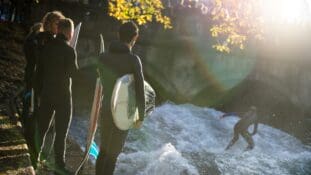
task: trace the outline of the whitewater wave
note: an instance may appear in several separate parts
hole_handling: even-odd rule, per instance
[[[119,157],[115,174],[120,175],[126,174],[131,175],[178,175],[217,174],[262,175],[274,175],[311,174],[311,151],[310,147],[304,145],[296,138],[286,133],[263,124],[259,124],[258,133],[254,136],[255,148],[250,151],[244,151],[247,144],[241,137],[237,143],[228,151],[224,151],[224,149],[232,138],[233,134],[233,127],[239,118],[235,117],[230,117],[220,120],[219,117],[224,113],[208,108],[202,108],[191,105],[178,105],[168,103],[156,108],[155,112],[145,120],[143,127],[139,130],[135,130],[131,131],[125,145],[123,153]]]
[[[224,149],[232,138],[233,134],[233,126],[238,121],[238,117],[228,117],[220,120],[219,117],[224,113],[210,108],[203,108],[188,104],[182,105],[176,105],[169,102],[158,107],[145,121],[141,129],[137,130],[131,130],[126,141],[123,151],[118,158],[115,175],[204,175],[217,175],[219,174],[228,175],[306,175],[311,174],[311,148],[303,144],[296,138],[280,130],[261,124],[258,127],[258,133],[253,137],[255,144],[255,148],[250,151],[244,151],[247,145],[246,141],[241,137],[231,149],[226,152]],[[83,144],[85,139],[81,137],[85,131],[88,122],[82,118],[74,118],[71,129],[71,134],[76,138],[77,142]]]

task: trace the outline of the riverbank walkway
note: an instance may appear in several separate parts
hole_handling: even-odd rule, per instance
[[[13,122],[11,118],[6,114],[5,106],[6,105],[2,104],[0,110],[0,166],[0,174],[16,175],[20,174],[21,175],[34,175],[34,170],[31,165],[30,156],[26,142],[26,141],[22,133],[22,129],[21,124]]]
[[[1,69],[0,78],[0,175],[34,175],[34,170],[31,165],[30,156],[25,138],[24,138],[21,125],[18,121],[18,116],[12,109],[12,103],[14,98],[20,91],[22,87],[25,62],[22,49],[24,39],[26,35],[26,32],[23,26],[11,23],[0,23],[0,71]]]

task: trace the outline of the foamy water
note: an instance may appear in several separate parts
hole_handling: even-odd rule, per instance
[[[115,173],[117,175],[196,175],[200,174],[249,175],[286,175],[299,174],[306,175],[311,174],[311,148],[302,144],[298,139],[286,133],[263,124],[259,124],[258,133],[253,137],[255,144],[255,148],[250,151],[244,151],[247,145],[242,136],[230,150],[224,152],[224,149],[232,138],[233,134],[232,128],[239,118],[235,117],[230,117],[220,120],[219,117],[223,113],[214,109],[197,107],[192,105],[178,105],[167,103],[159,107],[146,119],[142,128],[138,130],[132,130],[129,134],[123,151],[119,156]],[[87,124],[87,122],[77,122],[78,118],[73,123],[72,134],[83,130],[81,126]],[[74,137],[80,136],[80,134],[75,134]]]

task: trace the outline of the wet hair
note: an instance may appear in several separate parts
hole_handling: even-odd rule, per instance
[[[43,24],[40,22],[36,23],[30,28],[30,33],[36,32],[34,33],[36,33],[41,31],[42,29]]]
[[[65,18],[63,14],[59,11],[54,11],[50,12],[46,13],[46,14],[43,18],[42,20],[43,26],[44,31],[50,31],[52,27],[52,24],[60,20],[60,19],[64,19]]]
[[[127,22],[121,25],[119,29],[119,37],[121,41],[128,43],[130,43],[135,36],[138,35],[139,30],[137,25],[134,22],[130,21],[128,22]]]
[[[58,33],[60,33],[64,34],[65,31],[66,33],[69,29],[69,31],[73,29],[74,28],[74,24],[72,20],[69,18],[63,18],[65,19],[60,19],[58,23]]]

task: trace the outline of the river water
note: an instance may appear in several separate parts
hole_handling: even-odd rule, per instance
[[[255,142],[255,148],[250,151],[244,151],[247,145],[242,136],[230,150],[223,151],[233,136],[233,126],[238,121],[238,117],[229,117],[220,120],[219,116],[223,114],[221,111],[205,107],[199,107],[188,104],[178,105],[171,103],[164,103],[155,110],[145,121],[141,129],[130,131],[123,151],[119,156],[115,173],[117,175],[204,175],[209,174],[216,175],[220,174],[227,175],[306,175],[311,174],[311,148],[303,144],[296,138],[282,131],[263,124],[259,124],[258,133],[253,137]],[[86,134],[87,116],[73,118],[70,134],[83,148],[83,144]]]

